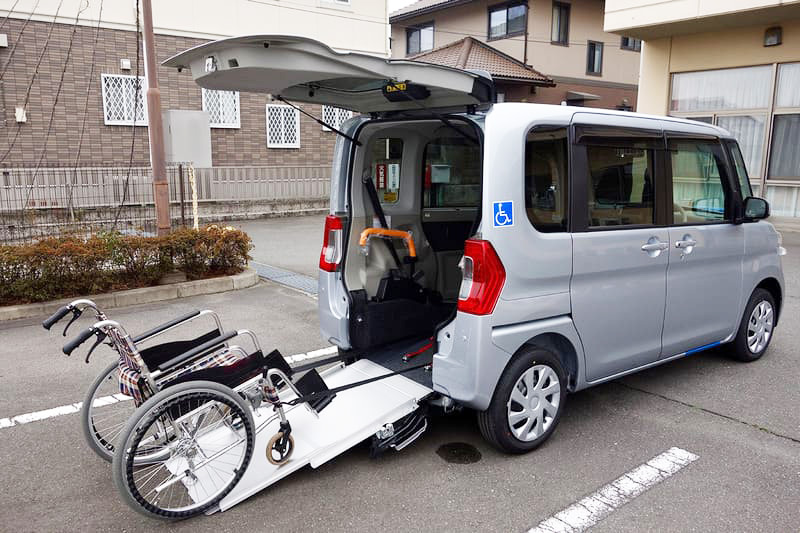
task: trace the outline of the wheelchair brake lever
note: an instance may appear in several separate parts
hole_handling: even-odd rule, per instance
[[[107,336],[106,334],[98,330],[95,334],[97,337],[97,339],[88,351],[85,359],[85,363],[89,363],[92,352],[104,341]]]
[[[72,309],[73,316],[71,320],[67,323],[62,333],[62,336],[66,337],[68,329],[81,315],[83,310],[79,310],[77,307]]]

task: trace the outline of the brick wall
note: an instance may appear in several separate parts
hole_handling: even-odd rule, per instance
[[[42,165],[72,165],[77,152],[87,88],[89,95],[84,136],[78,164],[83,165],[128,165],[134,128],[135,133],[133,165],[149,165],[147,127],[109,126],[104,124],[100,74],[135,74],[136,37],[134,32],[101,28],[96,49],[94,75],[90,74],[96,28],[59,24],[55,25],[30,93],[27,109],[27,123],[16,125],[14,108],[22,105],[50,27],[49,23],[29,21],[12,58],[11,50],[25,21],[10,18],[2,30],[8,34],[9,47],[0,49],[0,71],[7,69],[0,83],[0,111],[4,126],[0,138],[0,165],[33,165],[44,155]],[[211,129],[213,165],[218,166],[241,165],[330,165],[336,134],[321,131],[321,126],[301,115],[301,149],[266,149],[265,94],[240,93],[241,129]],[[190,72],[159,67],[158,75],[162,98],[162,109],[202,110],[201,89],[194,83]],[[175,36],[156,35],[156,53],[159,61],[202,42],[202,40]],[[65,60],[66,66],[64,81],[55,111],[51,134],[47,135],[48,123]],[[129,71],[119,70],[119,59],[130,58],[133,68]],[[318,117],[321,111],[320,106],[308,105],[303,108]],[[71,53],[67,59],[67,49],[73,28],[76,32]],[[140,74],[144,75],[143,57]]]

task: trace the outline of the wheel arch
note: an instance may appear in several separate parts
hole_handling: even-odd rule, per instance
[[[545,349],[549,351],[558,357],[567,375],[567,390],[574,391],[577,384],[579,366],[577,350],[570,340],[565,336],[559,333],[553,332],[548,332],[537,335],[525,342],[518,352],[526,348],[533,347]]]
[[[782,289],[778,280],[773,277],[768,277],[759,282],[753,290],[760,288],[769,291],[775,300],[776,305],[775,324],[777,326],[780,316],[782,308]]]

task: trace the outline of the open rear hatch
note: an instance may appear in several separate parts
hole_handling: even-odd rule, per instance
[[[181,69],[190,67],[195,83],[206,89],[269,93],[291,101],[329,105],[365,113],[426,109],[439,109],[490,104],[496,99],[494,85],[488,73],[474,72],[407,60],[390,60],[363,54],[338,52],[318,41],[297,36],[257,35],[218,40],[195,47],[176,55],[164,62],[165,66]]]

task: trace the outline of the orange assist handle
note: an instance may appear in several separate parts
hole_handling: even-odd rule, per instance
[[[411,257],[416,257],[416,250],[412,235],[407,231],[379,228],[366,228],[360,235],[359,245],[364,248],[371,237],[400,238],[406,242]]]

